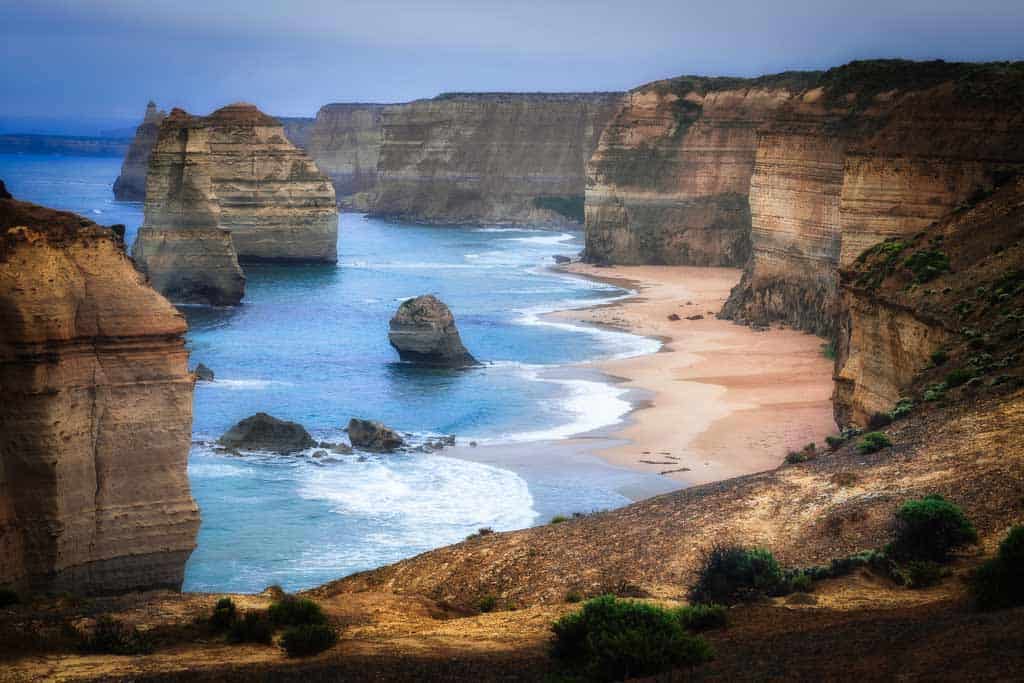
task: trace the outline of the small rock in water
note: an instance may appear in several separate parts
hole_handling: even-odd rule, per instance
[[[562,255],[553,255],[553,258],[556,264],[563,264],[570,263],[572,259],[570,257]]]
[[[470,447],[474,447],[474,449],[478,445],[476,441],[470,441],[469,443]]]
[[[356,418],[352,418],[348,424],[347,430],[353,447],[376,452],[393,452],[406,444],[396,431],[378,422]]]
[[[329,453],[325,450],[317,450],[312,453],[312,458],[321,458],[328,457]]]
[[[303,426],[297,423],[281,420],[262,412],[240,421],[218,440],[219,444],[230,449],[277,452],[287,454],[297,452],[317,445]]]
[[[326,449],[337,454],[350,454],[353,452],[352,447],[344,443],[321,442],[317,445],[321,448]]]
[[[447,306],[433,295],[424,295],[404,301],[399,307],[389,324],[389,342],[398,352],[403,361],[443,367],[463,367],[477,364],[476,360],[463,345],[453,315]]]
[[[197,381],[213,382],[215,376],[213,371],[203,363],[199,363],[193,371]]]

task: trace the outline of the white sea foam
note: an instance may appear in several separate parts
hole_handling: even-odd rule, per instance
[[[508,240],[522,244],[543,246],[558,245],[573,240],[575,236],[569,233],[558,233],[554,234],[550,234],[527,237],[513,238],[508,238]]]
[[[233,390],[258,390],[265,389],[273,385],[284,386],[291,386],[291,383],[276,380],[254,379],[237,379],[217,378],[213,381],[200,383],[202,387],[215,388]]]

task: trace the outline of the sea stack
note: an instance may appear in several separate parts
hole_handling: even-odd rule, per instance
[[[389,342],[398,352],[401,360],[427,365],[446,367],[463,367],[476,364],[476,360],[463,346],[453,315],[447,306],[433,295],[424,295],[403,301],[390,323]]]
[[[0,583],[28,592],[91,594],[155,588],[180,588],[199,525],[199,512],[190,492],[186,468],[191,436],[193,378],[188,370],[184,318],[133,268],[116,233],[79,216],[9,199],[0,200],[0,378],[4,400],[0,412]]]
[[[139,231],[131,254],[138,268],[147,275],[155,288],[176,303],[219,305],[237,305],[243,297],[245,280],[237,258],[230,232],[220,227],[220,206],[214,192],[211,171],[209,131],[201,118],[191,116],[183,110],[174,109],[161,125],[157,142],[151,154],[147,183],[144,224]]]
[[[155,103],[150,101],[147,106],[143,121],[136,130],[135,135],[123,162],[121,172],[113,186],[113,191],[116,201],[144,201],[146,194],[146,178],[151,152],[157,141],[161,124],[166,115],[164,111],[158,110]]]

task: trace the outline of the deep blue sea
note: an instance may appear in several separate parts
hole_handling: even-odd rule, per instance
[[[356,455],[325,458],[216,454],[209,444],[240,419],[259,411],[302,423],[317,439],[344,441],[343,427],[351,416],[373,418],[415,435],[452,434],[487,445],[563,438],[618,422],[630,409],[623,390],[597,376],[565,371],[572,364],[605,357],[653,352],[659,343],[631,335],[546,321],[542,313],[620,297],[625,291],[550,271],[551,255],[576,253],[581,247],[580,233],[537,230],[408,225],[346,214],[341,217],[337,266],[246,266],[247,288],[242,307],[228,309],[185,307],[192,364],[203,362],[216,372],[216,382],[197,384],[189,475],[203,517],[197,548],[188,564],[185,589],[203,591],[258,591],[275,582],[289,589],[305,588],[456,541],[484,525],[505,531],[544,522],[553,515],[615,507],[630,502],[622,492],[634,486],[660,486],[648,477],[586,460],[578,468],[546,467],[544,448],[508,468],[438,454]],[[129,245],[143,217],[141,204],[113,202],[112,187],[121,159],[0,154],[0,175],[14,197],[80,213],[102,224],[124,223]],[[403,299],[425,293],[435,293],[453,309],[465,346],[486,365],[468,370],[431,370],[400,363],[387,342],[388,320]]]

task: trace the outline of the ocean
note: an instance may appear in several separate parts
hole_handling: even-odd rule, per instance
[[[216,382],[196,384],[189,477],[203,517],[198,542],[186,570],[185,590],[254,592],[276,583],[289,590],[303,589],[460,540],[482,526],[505,531],[545,522],[552,516],[617,507],[629,502],[628,490],[667,490],[673,486],[655,477],[616,468],[584,455],[561,463],[550,442],[614,425],[632,408],[626,391],[607,378],[573,367],[588,360],[655,352],[659,342],[630,334],[546,320],[543,313],[615,300],[628,291],[551,271],[552,254],[575,254],[583,246],[580,232],[470,226],[429,227],[345,214],[340,219],[338,265],[248,265],[244,304],[236,308],[182,307],[190,326],[187,338],[193,365],[201,361],[216,373]],[[236,422],[260,410],[302,424],[320,441],[342,441],[349,417],[375,418],[416,438],[455,433],[460,442],[477,441],[481,453],[502,444],[539,444],[508,467],[437,453],[331,455],[327,457],[260,455],[229,456],[215,452],[211,443]],[[129,245],[142,221],[141,204],[115,202],[110,188],[119,171],[120,158],[0,155],[0,175],[14,197],[80,213],[102,224],[125,223]],[[427,292],[439,296],[454,312],[465,346],[484,364],[467,370],[428,369],[401,363],[387,341],[388,320],[402,300]]]

